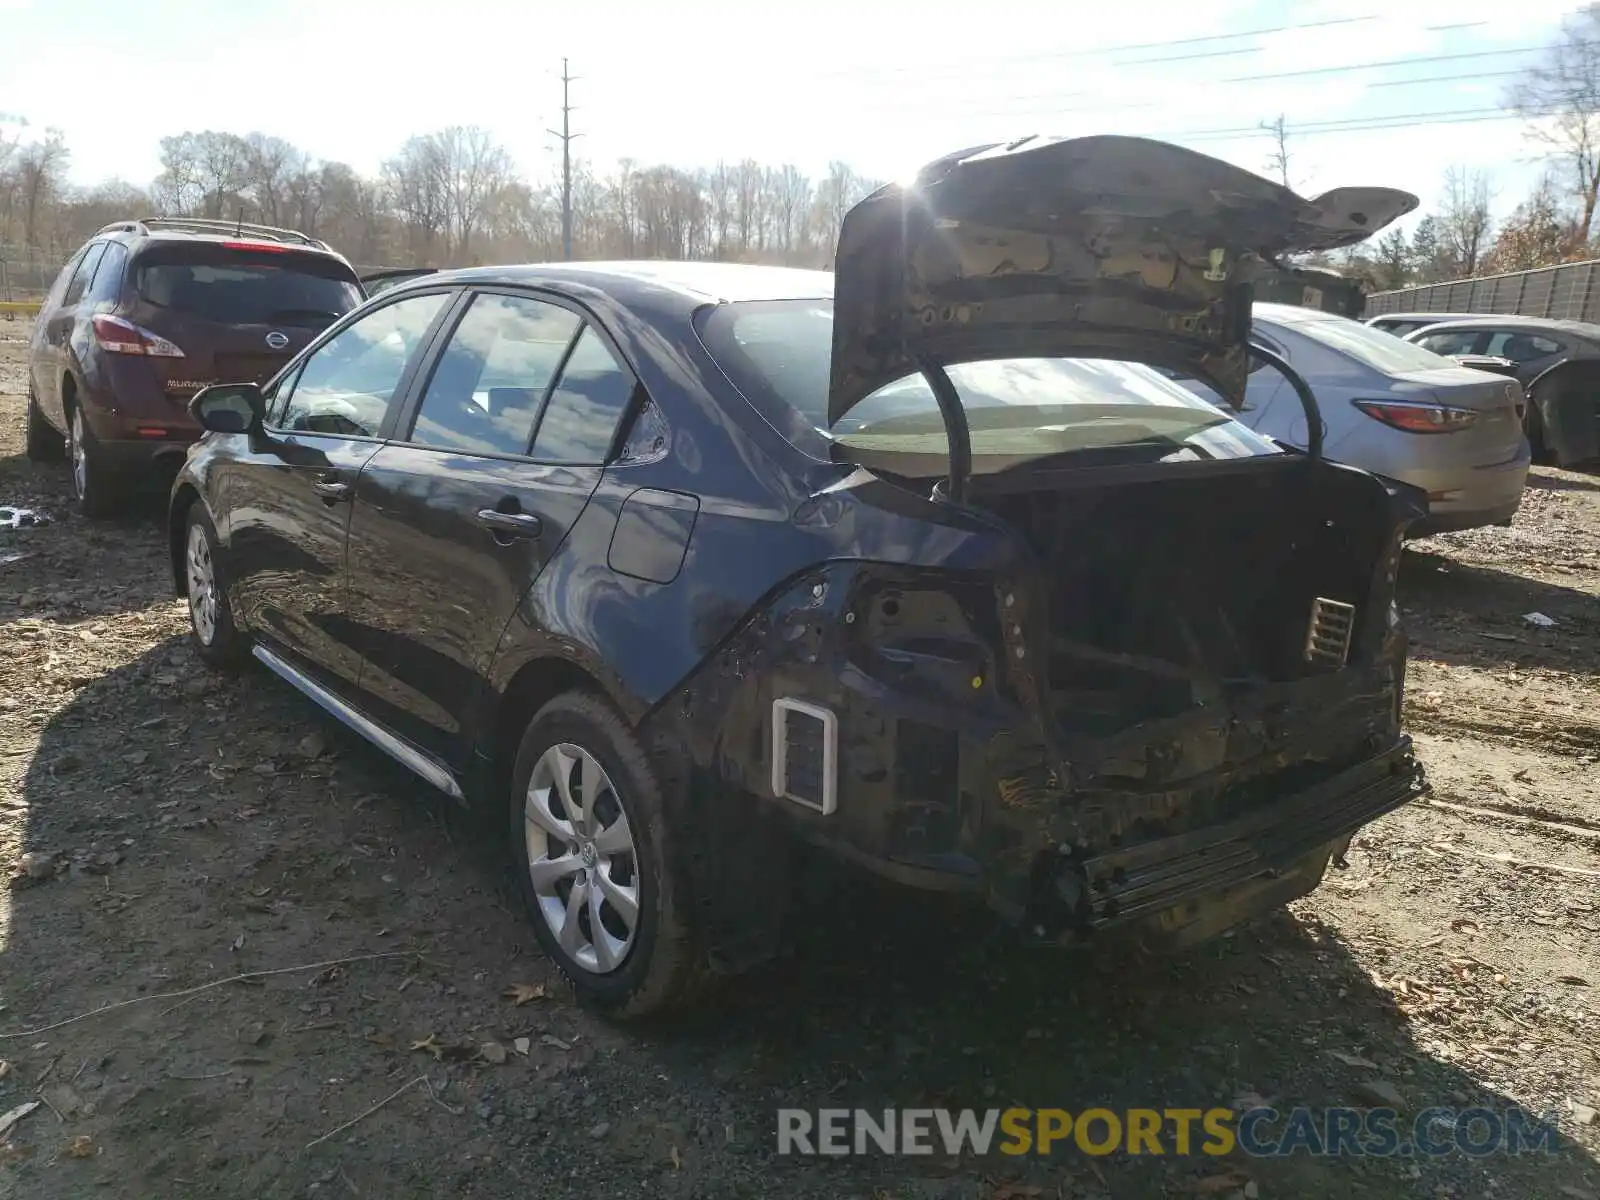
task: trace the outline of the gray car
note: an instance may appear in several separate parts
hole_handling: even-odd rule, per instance
[[[1516,380],[1472,369],[1361,322],[1321,311],[1259,302],[1253,307],[1253,340],[1282,356],[1309,382],[1319,402],[1324,422],[1324,451],[1328,457],[1417,486],[1429,494],[1430,515],[1411,529],[1414,536],[1508,522],[1520,504],[1531,457],[1523,428],[1523,390]],[[1280,443],[1303,447],[1307,444],[1307,421],[1294,391],[1278,371],[1260,362],[1251,375],[1240,420]]]
[[[1600,456],[1600,406],[1595,387],[1596,365],[1600,360],[1600,325],[1575,321],[1511,315],[1479,315],[1472,318],[1435,323],[1403,335],[1405,341],[1451,357],[1486,353],[1509,360],[1529,399],[1525,428],[1536,460],[1550,460],[1567,467],[1589,462]]]
[[[1365,324],[1400,337],[1405,337],[1427,326],[1462,320],[1472,320],[1483,314],[1437,312],[1439,313],[1404,312],[1383,314],[1365,319]]]

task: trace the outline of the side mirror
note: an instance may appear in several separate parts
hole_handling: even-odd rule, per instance
[[[188,407],[191,415],[202,428],[210,432],[229,433],[247,433],[261,429],[265,411],[265,401],[259,385],[252,383],[216,384],[201,389],[191,400]]]

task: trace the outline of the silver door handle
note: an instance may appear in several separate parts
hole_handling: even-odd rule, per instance
[[[534,514],[504,512],[493,509],[481,509],[476,514],[477,522],[482,526],[498,534],[524,538],[536,539],[542,535],[542,521]]]

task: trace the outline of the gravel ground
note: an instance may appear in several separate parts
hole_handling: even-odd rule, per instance
[[[193,658],[166,573],[157,505],[112,524],[89,524],[67,513],[65,470],[23,458],[23,332],[0,325],[0,503],[45,511],[49,524],[0,532],[0,865],[11,884],[0,892],[0,1196],[864,1197],[872,1200],[1124,1196],[1600,1198],[1600,603],[1600,477],[1539,469],[1514,526],[1434,539],[1407,553],[1401,596],[1415,643],[1407,711],[1437,791],[1362,832],[1344,869],[1289,911],[1172,961],[1017,952],[983,921],[864,890],[803,913],[793,951],[773,967],[724,987],[692,1018],[648,1030],[611,1027],[576,1009],[522,922],[503,857],[490,838],[262,672],[220,681]],[[1518,1104],[1561,1117],[1557,1153],[1522,1157],[1216,1159],[1172,1156],[802,1159],[774,1154],[777,1107],[1056,1106],[1370,1105],[1388,1094],[1404,1108]],[[5,1113],[39,1100],[7,1130]]]

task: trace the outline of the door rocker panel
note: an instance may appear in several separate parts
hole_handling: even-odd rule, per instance
[[[453,773],[430,755],[391,733],[258,642],[251,652],[267,668],[291,685],[336,719],[432,785],[458,801],[464,801],[464,794]]]

